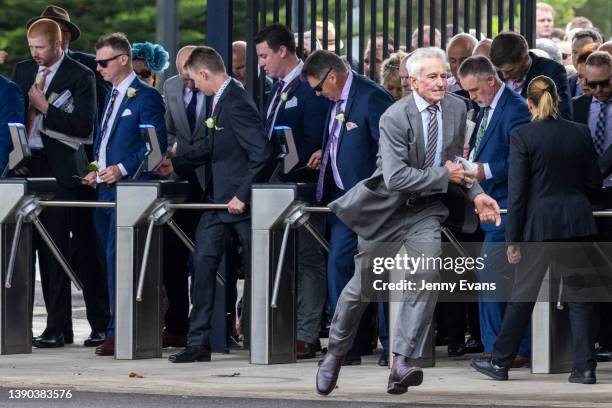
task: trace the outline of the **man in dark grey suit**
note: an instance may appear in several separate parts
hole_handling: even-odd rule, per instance
[[[376,256],[393,257],[403,249],[411,257],[437,257],[441,255],[440,224],[450,213],[441,200],[453,184],[459,186],[473,180],[475,173],[464,171],[462,165],[450,162],[455,155],[461,155],[464,141],[466,114],[465,103],[454,97],[445,97],[446,83],[446,57],[441,49],[423,48],[414,52],[407,62],[413,93],[394,104],[382,115],[380,122],[380,146],[377,159],[377,168],[371,177],[359,183],[340,198],[329,205],[332,211],[348,226],[359,235],[359,252],[355,258],[356,273],[341,294],[330,330],[328,352],[321,364],[316,379],[317,393],[328,395],[335,387],[342,361],[350,346],[360,318],[375,290],[374,283],[376,276],[371,268],[372,249],[376,248]],[[403,293],[392,348],[394,355],[387,391],[392,394],[401,394],[422,382],[423,372],[419,367],[411,366],[407,360],[420,357],[429,331],[438,294],[438,290],[419,290]],[[495,201],[484,193],[475,181],[472,187],[458,190],[473,200],[482,222],[500,222],[499,208]],[[411,281],[433,283],[441,281],[437,269],[416,267],[411,273]]]
[[[201,148],[205,142],[206,128],[204,122],[206,118],[208,98],[195,87],[194,81],[189,78],[183,66],[196,46],[185,46],[178,51],[176,58],[176,66],[179,74],[166,80],[162,89],[166,104],[166,123],[169,149],[168,154],[170,158],[181,157],[192,148]],[[188,266],[190,252],[172,231],[166,230],[164,238],[166,255],[164,259],[164,284],[168,300],[168,304],[162,336],[163,347],[185,347],[189,323]],[[189,181],[190,192],[187,202],[201,202],[205,183],[205,165],[173,174],[171,178]],[[196,210],[183,210],[175,214],[174,220],[193,241],[197,224],[201,213]]]

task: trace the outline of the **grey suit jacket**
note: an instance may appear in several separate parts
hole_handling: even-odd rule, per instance
[[[206,102],[204,101],[196,119],[196,126],[192,134],[189,125],[184,100],[184,85],[181,79],[177,76],[173,76],[165,81],[163,88],[163,93],[166,105],[166,112],[165,116],[169,149],[176,141],[177,145],[176,157],[179,157],[200,144],[204,150],[206,142],[206,127],[205,122]],[[201,166],[195,169],[195,173],[202,189],[205,190],[205,166]]]
[[[447,193],[450,189],[447,170],[443,167],[433,167],[422,169],[425,158],[425,147],[422,120],[413,96],[407,96],[395,103],[381,116],[379,149],[377,157],[377,168],[371,177],[362,181],[338,199],[329,205],[332,211],[350,228],[361,237],[368,240],[374,240],[383,235],[384,225],[398,209],[404,210],[410,199],[437,194]],[[441,102],[441,110],[443,125],[443,162],[462,154],[466,120],[466,104],[458,98],[448,94]],[[453,192],[457,191],[470,201],[484,190],[476,183],[470,188],[452,188]],[[473,206],[465,213],[473,212]]]

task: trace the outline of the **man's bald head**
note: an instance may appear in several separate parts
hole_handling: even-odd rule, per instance
[[[247,43],[244,41],[235,41],[232,45],[232,66],[233,76],[243,84],[245,84],[247,80],[246,56],[247,50]]]
[[[185,86],[191,89],[195,89],[195,84],[193,80],[189,76],[187,72],[184,67],[189,57],[196,46],[192,45],[188,45],[181,48],[177,53],[175,62],[179,76],[179,77],[183,82]]]
[[[612,56],[612,40],[604,43],[597,49],[600,51],[605,51],[611,54]]]
[[[473,55],[480,55],[485,56],[488,58],[490,57],[490,53],[492,41],[491,39],[485,39],[480,41],[474,49],[473,51]]]
[[[457,72],[462,62],[472,55],[474,49],[478,42],[476,38],[469,34],[465,33],[461,33],[452,37],[447,48],[447,55],[452,75],[457,79]]]

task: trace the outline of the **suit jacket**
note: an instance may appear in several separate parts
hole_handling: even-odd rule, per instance
[[[330,106],[329,100],[321,96],[317,96],[313,90],[305,80],[298,78],[295,85],[287,87],[287,99],[279,103],[278,112],[273,126],[286,126],[292,129],[299,160],[295,169],[303,168],[297,172],[291,173],[285,176],[284,180],[296,182],[315,182],[317,178],[317,172],[303,169],[314,152],[321,149],[325,127]],[[266,116],[273,97],[277,91],[276,84],[262,114],[262,118],[266,123]]]
[[[425,144],[421,114],[418,110],[413,96],[407,96],[398,101],[383,114],[380,120],[380,147],[377,157],[376,169],[373,175],[359,183],[341,197],[328,205],[332,210],[347,226],[364,239],[375,240],[384,235],[384,226],[399,208],[404,209],[409,199],[449,192],[448,172],[445,167],[422,168],[425,160]],[[462,154],[464,140],[466,117],[466,104],[453,96],[444,98],[441,102],[441,108],[443,124],[443,162]],[[452,189],[461,193],[471,200],[482,191],[477,182],[469,189]]]
[[[589,113],[593,97],[591,94],[584,94],[572,99],[572,102],[574,114],[574,122],[582,123],[588,126]],[[598,163],[601,171],[604,178],[608,176],[612,173],[612,145],[599,156]]]
[[[184,154],[173,159],[172,163],[177,172],[186,171],[210,163],[211,172],[207,175],[205,195],[207,201],[220,204],[226,204],[235,196],[245,204],[250,205],[251,185],[261,180],[261,174],[271,154],[271,147],[265,133],[264,126],[253,100],[238,82],[232,79],[217,102],[212,115],[215,120],[215,127],[210,130],[207,136],[207,143],[202,146],[195,146]],[[238,215],[233,215],[221,210],[218,215],[225,222],[234,222],[243,220],[249,217],[248,212]]]
[[[576,92],[578,80],[578,78],[577,74],[574,74],[568,77],[568,83],[570,95],[572,98],[580,96]]]
[[[508,192],[507,179],[508,171],[509,137],[510,131],[517,126],[529,123],[531,116],[524,99],[509,88],[505,87],[493,113],[488,119],[488,124],[478,149],[474,155],[474,161],[488,164],[493,178],[482,180],[480,184],[484,191],[496,200],[501,208],[506,208]],[[496,229],[495,224],[481,224],[484,231]],[[477,124],[476,129],[480,128],[481,117]]]
[[[558,240],[595,235],[597,233],[589,198],[595,198],[601,189],[602,181],[593,144],[588,126],[561,119],[534,122],[511,130],[508,185],[509,191],[506,236],[508,242],[534,242]]]
[[[74,111],[69,113],[50,105],[49,109],[42,122],[45,128],[63,133],[73,137],[87,139],[92,133],[96,119],[96,96],[94,75],[92,71],[68,56],[64,56],[63,60],[48,87],[46,94],[47,99],[52,93],[60,94],[69,89],[74,100]],[[80,186],[80,182],[71,176],[84,174],[88,160],[82,146],[76,151],[70,147],[41,133],[42,142],[47,155],[52,173],[48,175],[55,177],[60,185],[68,188]],[[14,73],[14,80],[20,87],[24,95],[24,116],[27,116],[29,101],[27,94],[34,82],[39,68],[34,60],[27,60],[17,64]]]
[[[128,173],[124,178],[133,176],[145,158],[146,147],[139,128],[140,124],[149,124],[155,127],[161,151],[165,152],[167,148],[167,140],[164,116],[165,109],[161,94],[156,90],[137,78],[132,81],[130,87],[136,89],[136,93],[131,99],[125,94],[121,101],[114,101],[120,104],[117,114],[111,126],[106,147],[106,166],[122,164]],[[94,146],[94,150],[97,159],[101,143],[101,136],[99,127]],[[108,93],[103,115],[110,100],[111,93]]]
[[[166,114],[165,116],[169,147],[177,142],[177,148],[176,152],[177,156],[181,156],[192,149],[204,149],[206,142],[206,138],[207,128],[205,124],[206,119],[208,97],[205,96],[201,108],[196,117],[196,125],[193,133],[190,129],[184,102],[184,82],[177,76],[173,76],[165,81],[163,88],[163,94],[165,98],[166,106]],[[178,174],[185,179],[192,179],[191,174],[194,174],[202,190],[205,188],[205,166],[201,166],[185,174]]]
[[[548,58],[539,57],[531,52],[528,53],[532,61],[532,65],[526,75],[526,79],[521,92],[521,97],[526,98],[528,85],[533,78],[540,75],[544,75],[552,79],[556,85],[558,94],[560,98],[559,109],[561,116],[568,120],[572,120],[572,114],[570,90],[565,69],[562,65]],[[499,75],[503,82],[503,77],[500,72]]]
[[[13,147],[9,129],[8,123],[24,123],[23,99],[23,95],[20,89],[15,83],[0,75],[0,173],[4,170],[8,162],[8,157]]]
[[[353,78],[344,112],[345,120],[341,126],[339,136],[336,158],[337,167],[345,190],[349,190],[360,181],[372,175],[376,167],[376,156],[378,151],[379,131],[379,122],[382,114],[395,102],[392,96],[378,84],[363,76],[353,72]],[[325,135],[322,146],[324,150],[329,140],[329,121],[331,116],[332,104],[326,116]],[[326,171],[326,185],[334,183],[330,158]],[[349,122],[357,126],[348,131]],[[328,188],[324,192],[323,202],[327,201],[325,192]]]

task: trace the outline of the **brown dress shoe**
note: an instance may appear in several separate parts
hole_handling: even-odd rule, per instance
[[[328,395],[335,389],[338,378],[340,369],[342,365],[343,357],[335,356],[329,352],[325,355],[324,359],[319,362],[319,367],[316,378],[316,389],[318,394],[323,395]]]
[[[529,368],[530,366],[531,359],[529,357],[525,357],[520,355],[517,355],[514,360],[513,365],[512,363],[512,368]]]
[[[107,337],[103,343],[95,349],[95,354],[101,356],[114,356],[114,352],[115,348],[114,345],[114,337]]]
[[[298,340],[297,341],[297,359],[307,359],[314,358],[316,357],[315,346],[311,344],[304,341]]]
[[[182,334],[176,334],[168,332],[164,330],[162,333],[162,348],[174,347],[179,348],[183,348],[187,346],[187,335]]]
[[[417,386],[421,384],[423,379],[423,372],[421,368],[410,364],[405,356],[398,355],[394,355],[393,359],[393,363],[389,377],[387,392],[390,394],[402,394],[408,391],[408,386]]]

